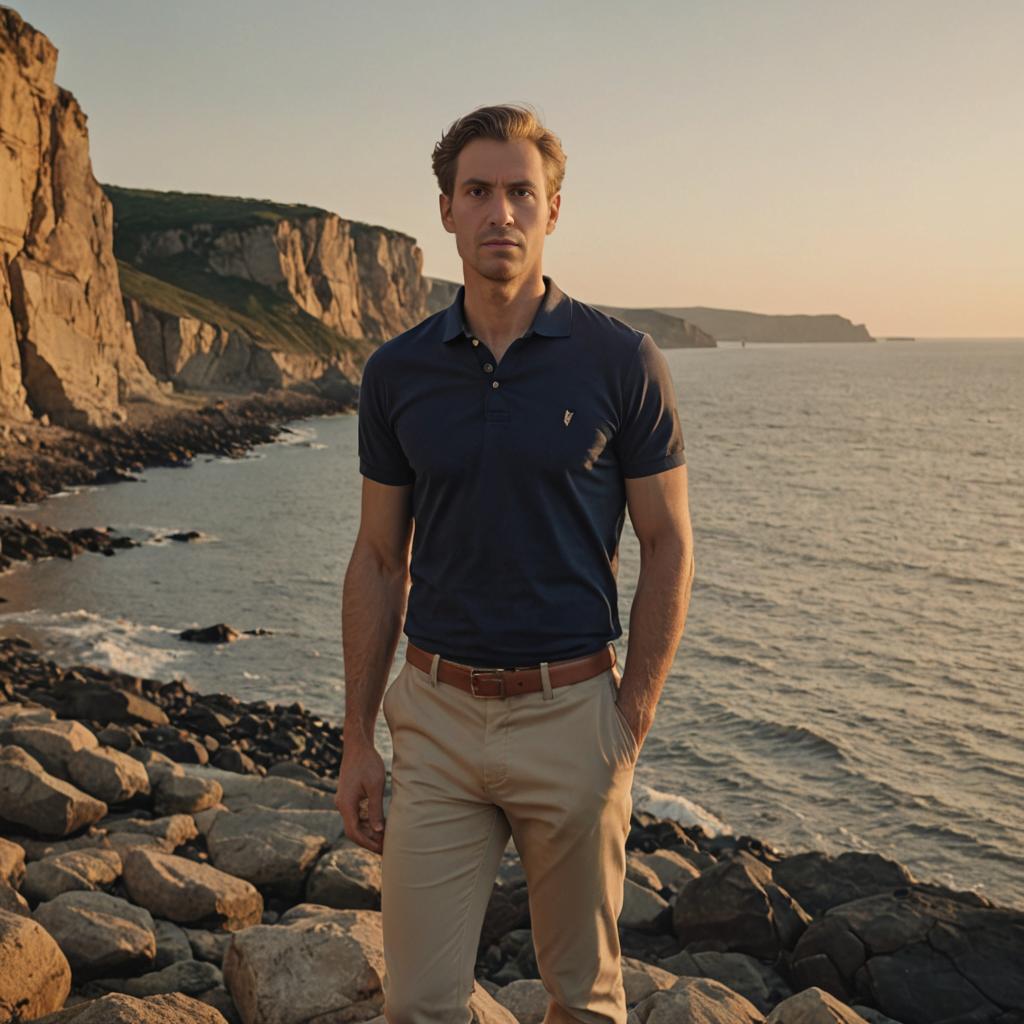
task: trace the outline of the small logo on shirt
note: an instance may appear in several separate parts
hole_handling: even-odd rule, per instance
[[[563,422],[566,427],[569,425],[574,414],[574,410],[566,409],[563,418]]]

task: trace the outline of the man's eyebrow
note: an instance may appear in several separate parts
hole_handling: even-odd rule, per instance
[[[475,178],[468,178],[461,181],[461,187],[473,187],[477,186],[492,187],[494,183],[483,179]],[[538,187],[531,179],[522,179],[515,181],[509,182],[507,187],[512,188],[528,187],[535,189]]]

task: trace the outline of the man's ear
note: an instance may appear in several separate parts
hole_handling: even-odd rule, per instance
[[[554,230],[558,219],[560,208],[561,192],[555,194],[550,201],[548,221],[546,227],[546,234],[551,234]]]
[[[439,193],[439,207],[442,224],[447,232],[455,234],[455,225],[451,215],[451,198],[443,193]]]

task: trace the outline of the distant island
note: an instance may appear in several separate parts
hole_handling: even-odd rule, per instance
[[[744,341],[748,343],[774,343],[869,342],[875,341],[863,324],[855,324],[847,318],[834,314],[806,314],[776,315],[698,306],[694,307],[660,307],[659,312],[682,318],[712,335],[719,341]]]

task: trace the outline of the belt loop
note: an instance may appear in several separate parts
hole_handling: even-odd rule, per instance
[[[438,667],[440,659],[440,653],[435,653],[432,657],[430,676],[432,685],[436,688],[438,684]]]
[[[541,678],[543,689],[543,700],[549,700],[553,699],[553,694],[550,679],[549,669],[547,660],[540,663]]]

